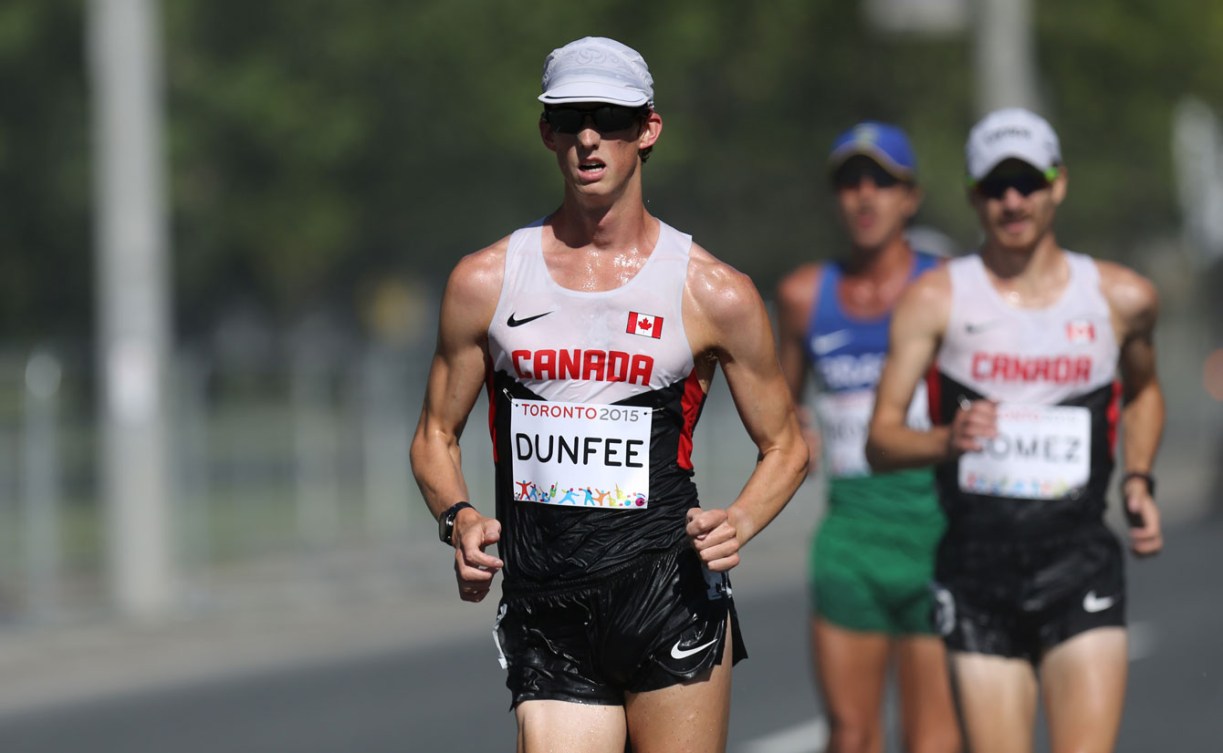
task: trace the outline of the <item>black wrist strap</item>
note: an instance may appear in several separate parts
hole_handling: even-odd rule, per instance
[[[1149,496],[1154,497],[1156,485],[1155,479],[1151,473],[1136,471],[1132,471],[1124,474],[1120,482],[1120,486],[1123,492],[1126,484],[1133,479],[1142,479],[1146,483]]]
[[[439,539],[444,543],[453,547],[453,539],[454,523],[458,513],[463,509],[468,508],[475,508],[468,501],[460,501],[451,506],[439,516]]]
[[[454,504],[443,513],[443,517],[454,515],[457,515],[458,511],[465,508],[474,507],[468,501],[459,501]]]

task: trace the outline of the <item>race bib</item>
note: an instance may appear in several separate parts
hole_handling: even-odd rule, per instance
[[[1057,499],[1085,486],[1089,478],[1091,449],[1090,414],[1085,407],[1046,406],[1000,403],[997,408],[997,436],[988,442],[982,451],[964,454],[959,460],[958,485],[965,492],[1012,498]]]
[[[874,397],[872,391],[860,390],[851,392],[819,393],[814,400],[818,418],[826,471],[831,477],[865,476],[871,472],[865,456],[865,443],[867,436],[867,427],[873,407]]]
[[[824,461],[828,474],[835,477],[866,476],[872,472],[865,455],[865,447],[875,396],[873,390],[850,391],[816,394],[815,403],[824,451]],[[925,429],[930,427],[925,383],[919,383],[906,418],[907,425],[916,429]]]
[[[593,508],[640,509],[648,508],[651,423],[652,410],[642,407],[587,404],[511,399],[510,434],[515,501]]]

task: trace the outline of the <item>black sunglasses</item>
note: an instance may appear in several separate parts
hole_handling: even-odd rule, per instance
[[[545,109],[541,117],[558,133],[573,134],[580,132],[585,126],[588,118],[593,124],[594,128],[602,134],[624,130],[632,126],[648,114],[648,107],[631,107],[615,105],[605,105],[590,109],[582,109],[571,107],[556,107]]]
[[[869,178],[877,188],[890,188],[901,183],[901,179],[890,173],[877,163],[870,159],[862,158],[860,159],[850,159],[834,171],[832,178],[833,186],[837,189],[850,189],[857,188],[865,179]]]
[[[981,196],[993,200],[998,200],[1003,198],[1009,189],[1014,189],[1025,198],[1038,191],[1048,188],[1057,174],[1056,168],[1052,168],[1046,173],[1030,170],[1008,174],[990,175],[976,183],[975,189]]]

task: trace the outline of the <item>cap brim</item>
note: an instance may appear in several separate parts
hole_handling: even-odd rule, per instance
[[[585,102],[604,102],[612,104],[628,106],[639,106],[649,104],[651,99],[642,92],[635,89],[611,86],[603,82],[594,82],[572,81],[554,87],[539,96],[538,100],[546,104],[555,104]]]
[[[842,146],[831,153],[828,160],[829,173],[833,173],[852,157],[859,156],[866,156],[881,166],[890,174],[899,179],[908,181],[914,179],[914,171],[898,164],[884,151],[868,144],[852,143]]]

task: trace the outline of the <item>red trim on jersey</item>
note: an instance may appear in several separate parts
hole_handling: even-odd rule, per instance
[[[498,460],[498,451],[496,425],[496,401],[494,398],[494,382],[492,368],[486,368],[486,395],[488,406],[488,425],[491,442],[493,459],[495,464]]]
[[[936,364],[932,363],[925,376],[927,391],[927,410],[932,425],[940,425],[944,423],[940,412],[941,400],[941,382]]]
[[[685,381],[681,402],[683,421],[678,441],[677,464],[686,470],[694,470],[691,457],[693,446],[693,432],[702,411],[706,395],[694,370],[688,376]]]
[[[1120,380],[1114,380],[1111,399],[1106,410],[1107,424],[1107,440],[1110,458],[1115,455],[1118,428],[1120,421],[1122,386]]]

